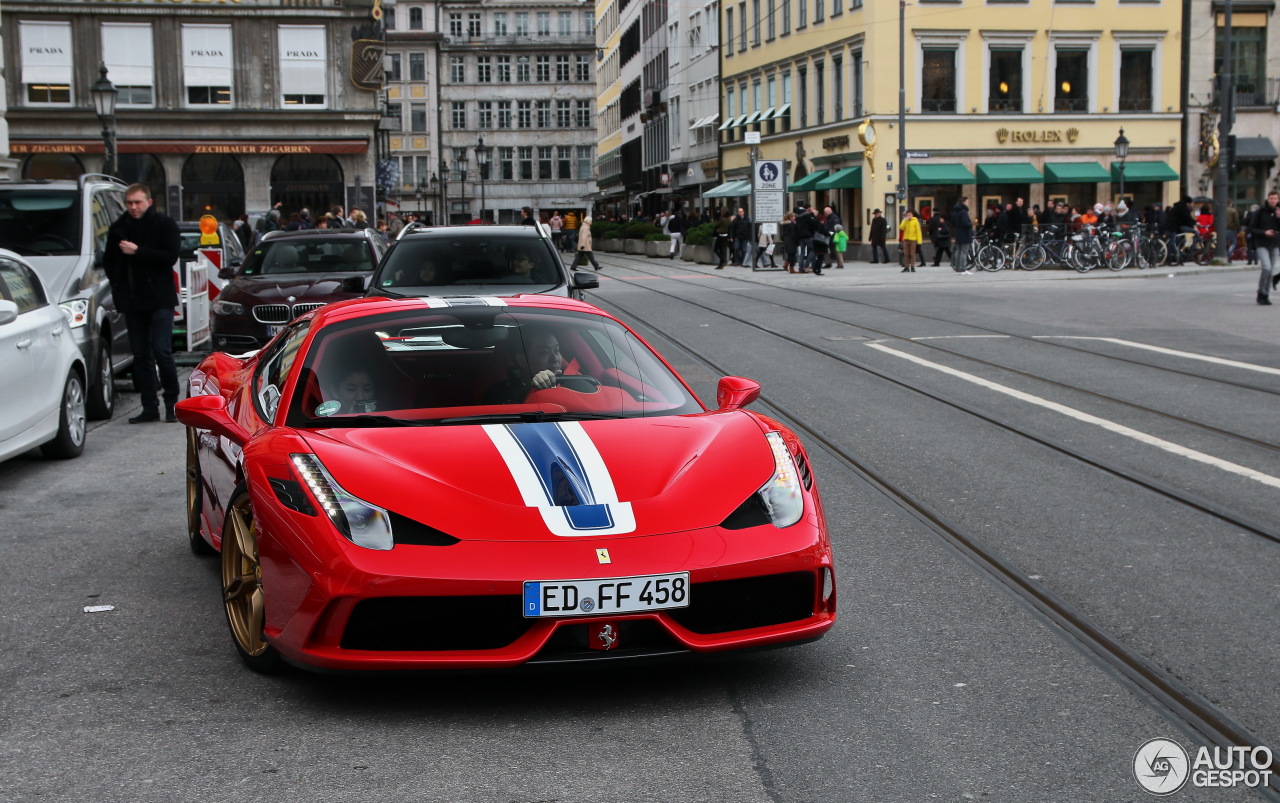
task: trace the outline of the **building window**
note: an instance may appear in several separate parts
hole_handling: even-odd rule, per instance
[[[769,42],[776,38],[776,10],[777,0],[767,0],[768,4],[766,13],[767,19],[767,32],[766,37]]]
[[[576,103],[576,124],[578,128],[588,128],[592,127],[591,100],[578,100]]]
[[[498,111],[498,129],[508,129],[512,128],[512,105],[511,101],[500,101],[497,103]]]
[[[525,37],[529,36],[529,16],[528,12],[517,12],[515,15],[515,35]]]
[[[553,178],[553,146],[538,146],[538,178],[541,180],[548,180]]]
[[[550,12],[537,12],[536,19],[536,31],[538,36],[543,37],[550,36],[551,32]]]
[[[518,127],[523,129],[532,127],[532,101],[517,101],[517,123]]]
[[[230,106],[232,102],[232,37],[230,25],[199,25],[183,24],[182,29],[183,67],[184,86],[187,106],[221,105]]]
[[[462,181],[466,179],[465,167],[467,156],[467,152],[465,148],[452,148],[453,156],[453,166],[451,180],[458,181]]]
[[[548,82],[551,80],[550,57],[546,55],[540,55],[536,57],[536,80],[539,82]]]
[[[451,37],[460,38],[463,36],[463,16],[459,13],[450,13],[448,18],[449,22],[449,32]]]
[[[582,82],[589,82],[592,80],[591,73],[591,63],[590,56],[580,54],[577,58],[576,69],[577,67],[577,81]]]
[[[533,180],[533,146],[522,146],[518,148],[518,162],[519,172],[518,176],[519,180]]]
[[[761,43],[762,14],[761,7],[761,0],[751,0],[752,4],[752,46],[759,46]]]
[[[1121,50],[1120,75],[1119,112],[1150,112],[1153,108],[1153,49],[1126,49]]]
[[[568,55],[556,55],[556,81],[562,83],[567,83],[570,79],[570,64]]]
[[[792,102],[792,78],[791,73],[787,72],[782,74],[781,87],[781,104],[780,109],[787,109],[786,113],[780,113],[775,116],[781,119],[781,126],[784,131],[788,131],[792,128],[791,124],[792,116],[790,109]]]
[[[1259,106],[1267,105],[1266,88],[1266,46],[1267,30],[1265,26],[1266,14],[1253,15],[1236,12],[1233,16],[1232,39],[1233,63],[1231,71],[1235,88],[1235,103],[1237,107]],[[1222,26],[1220,17],[1216,30],[1215,63],[1215,74],[1222,70]]]
[[[478,101],[478,128],[483,129],[493,129],[493,124],[492,101]]]
[[[492,81],[491,64],[491,56],[477,56],[477,81],[481,83],[488,83]]]
[[[826,91],[825,82],[825,66],[823,62],[819,61],[814,63],[815,79],[815,121],[817,125],[821,125],[826,122],[825,107]]]
[[[465,64],[464,57],[460,56],[450,56],[450,78],[452,83],[461,83],[465,82]]]
[[[402,76],[401,67],[401,63],[402,59],[400,54],[389,54],[389,68],[386,72],[386,80],[389,82],[399,82]]]
[[[815,24],[818,23],[823,22],[825,17],[825,0],[813,0],[814,6],[813,20]]]
[[[517,58],[517,71],[516,78],[517,82],[522,82],[526,83],[531,81],[530,65],[528,56],[523,55]]]
[[[990,53],[989,92],[988,109],[992,112],[1023,112],[1022,61],[1023,51],[1019,49],[1001,49],[993,48]]]
[[[465,101],[451,101],[451,127],[456,130],[466,129],[466,105]]]
[[[734,9],[730,7],[724,10],[726,26],[725,24],[726,39],[731,44],[726,50],[724,54],[726,58],[734,56],[734,48],[731,46],[734,39]]]
[[[154,102],[153,88],[154,82],[153,52],[151,27],[149,23],[103,23],[101,28],[102,40],[102,58],[109,71],[109,78],[118,90],[117,102],[121,105],[134,106],[151,106]]]
[[[493,28],[494,36],[506,36],[508,33],[508,27],[507,14],[504,12],[496,12],[493,16]]]
[[[747,29],[748,23],[746,9],[746,2],[738,3],[739,30],[738,41],[739,43],[738,48],[739,52],[743,52],[748,48],[747,33]]]
[[[326,53],[325,28],[321,26],[303,26],[279,25],[278,30],[280,65],[280,83],[283,103],[287,107],[321,107],[325,105],[328,76]]]
[[[782,11],[782,27],[781,31],[782,35],[789,35],[791,31],[791,9],[793,0],[780,0]]]
[[[796,26],[797,30],[806,28],[808,23],[808,0],[796,0],[797,6],[797,17]]]
[[[410,104],[410,131],[417,133],[422,133],[427,131],[427,108],[425,104]]]
[[[572,36],[572,12],[558,12],[558,32],[560,36],[565,37]]]
[[[1088,112],[1088,50],[1058,49],[1056,53],[1055,92],[1055,112],[1076,113]]]
[[[396,16],[394,6],[383,6],[384,19],[384,23],[387,30],[396,30]]]
[[[923,66],[921,88],[921,112],[926,113],[956,113],[956,51],[952,49],[924,49],[923,54]]]
[[[592,150],[591,146],[577,146],[577,176],[579,180],[588,180],[592,178]]]
[[[864,116],[864,100],[863,87],[864,77],[862,51],[858,50],[851,53],[851,84],[852,96],[851,115],[856,118]]]
[[[550,101],[541,100],[536,102],[536,124],[538,128],[551,128],[551,112]]]
[[[498,152],[499,178],[506,181],[514,180],[514,149],[511,147],[499,147]]]
[[[571,114],[571,103],[567,100],[556,100],[556,123],[558,128],[568,128],[572,125]]]
[[[481,36],[482,28],[481,13],[469,13],[467,21],[467,32],[469,37],[477,38]]]
[[[797,70],[798,76],[798,85],[799,105],[798,124],[801,129],[807,127],[808,113],[808,77],[807,68],[801,68]]]
[[[402,104],[398,103],[388,103],[386,106],[386,112],[387,116],[395,119],[391,130],[396,131],[403,131],[403,113]]]
[[[572,179],[572,159],[573,151],[571,146],[559,146],[557,150],[557,169],[556,178],[564,180]]]
[[[409,53],[410,71],[410,81],[426,81],[425,57],[425,53]]]
[[[497,81],[501,83],[510,83],[512,79],[511,66],[511,57],[506,55],[499,55],[496,60],[497,70]]]
[[[834,57],[832,60],[833,88],[834,108],[833,121],[838,122],[844,119],[844,107],[843,103],[844,97],[844,84],[843,61],[842,57]]]
[[[834,17],[841,15],[843,12],[842,4],[842,0],[832,0],[831,16]]]
[[[409,10],[409,30],[423,30],[423,12],[421,7],[411,7]]]

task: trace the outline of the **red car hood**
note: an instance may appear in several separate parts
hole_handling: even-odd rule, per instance
[[[577,422],[328,430],[302,434],[336,481],[353,495],[464,540],[544,540],[568,537],[652,535],[717,525],[769,479],[774,469],[771,450],[755,418],[744,412]]]

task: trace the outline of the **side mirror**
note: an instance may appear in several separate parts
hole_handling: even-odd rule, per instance
[[[365,279],[367,278],[363,276],[350,276],[342,279],[342,291],[350,293],[363,294],[366,290]]]
[[[597,274],[585,271],[575,271],[573,275],[575,289],[595,289],[599,287],[599,282]]]
[[[720,379],[717,388],[717,403],[719,410],[724,411],[739,409],[748,405],[757,400],[760,394],[760,384],[750,379],[742,377],[727,376]]]
[[[19,312],[19,308],[15,302],[7,300],[0,300],[0,325],[8,324],[17,319]]]
[[[227,267],[224,267],[219,270],[217,275],[219,279],[230,280],[234,278],[235,274],[235,265]]]
[[[226,413],[226,400],[220,395],[201,395],[178,401],[175,407],[176,414],[181,423],[190,427],[209,430],[227,438],[242,448],[249,442],[250,434]]]

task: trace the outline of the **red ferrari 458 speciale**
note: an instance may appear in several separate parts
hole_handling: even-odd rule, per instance
[[[176,407],[188,433],[187,475],[189,534],[195,552],[220,551],[223,597],[234,644],[249,667],[266,672],[288,663],[321,670],[473,668],[674,655],[801,643],[823,637],[836,619],[835,577],[825,519],[805,448],[781,423],[743,408],[760,395],[757,383],[733,376],[719,380],[716,409],[706,409],[668,364],[628,327],[594,306],[568,299],[526,295],[512,298],[361,299],[328,305],[288,324],[260,351],[240,357],[214,352],[190,376],[190,396]]]

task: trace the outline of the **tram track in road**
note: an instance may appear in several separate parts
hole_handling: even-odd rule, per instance
[[[1091,620],[1086,614],[1006,559],[980,539],[879,472],[873,465],[811,424],[805,416],[763,393],[758,400],[770,415],[785,421],[811,444],[817,443],[835,462],[903,510],[942,540],[949,548],[1008,593],[1031,608],[1034,614],[1116,681],[1192,739],[1224,749],[1240,745],[1263,745],[1264,741],[1199,692],[1125,644]],[[612,308],[656,333],[719,376],[731,373],[664,328],[613,299],[594,299],[598,304]],[[1280,803],[1280,762],[1273,759],[1269,786],[1255,790],[1266,800]]]
[[[1035,434],[1013,424],[974,410],[968,406],[896,378],[869,364],[754,321],[645,284],[636,284],[649,292],[668,297],[778,338],[914,393],[962,412],[998,428],[1195,510],[1270,542],[1280,544],[1280,533],[1273,527],[1253,517],[1235,512],[1207,497],[1156,478],[1085,454],[1069,445],[1051,437]],[[616,301],[596,293],[591,295],[594,302],[614,306],[639,321],[645,320]],[[824,316],[819,316],[856,328],[864,327]],[[807,311],[785,305],[776,305],[798,312]],[[889,336],[912,343],[918,342],[896,335]]]
[[[992,336],[1057,348],[1149,369],[1171,373],[1198,380],[1280,397],[1280,389],[1200,374],[1186,370],[1096,351],[1062,342],[1055,338],[1026,336],[973,324],[867,302],[856,299],[837,299],[849,305],[970,329]],[[1008,366],[983,360],[939,345],[899,335],[791,305],[771,300],[770,304],[825,320],[871,332],[886,338],[912,343],[981,364],[1030,378],[1148,413],[1175,420],[1253,445],[1280,451],[1280,444],[1261,441],[1130,402],[1034,375]],[[772,289],[830,301],[831,295],[801,288],[785,287],[750,280],[734,275],[715,275],[716,280],[733,282],[751,287]],[[707,285],[637,267],[647,263],[648,258],[641,259],[627,255],[610,254],[611,258],[624,261],[626,269],[645,275],[689,284],[707,289]]]

